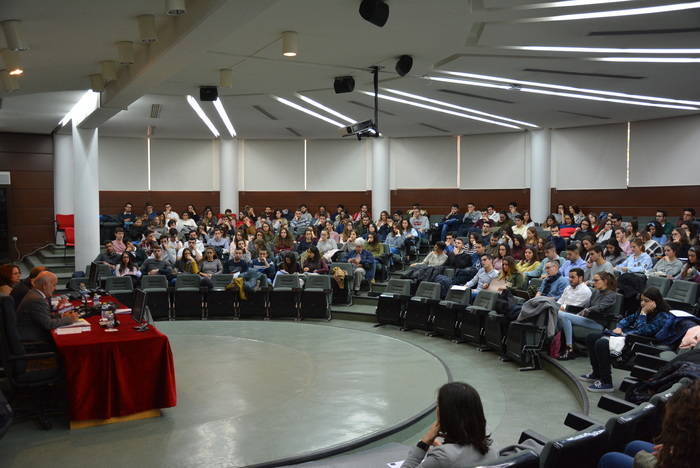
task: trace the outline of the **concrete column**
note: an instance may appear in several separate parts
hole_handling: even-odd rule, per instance
[[[100,253],[99,222],[99,184],[98,161],[98,129],[82,129],[76,126],[74,118],[72,125],[74,192],[75,234],[75,270],[82,270]]]
[[[54,214],[74,214],[73,153],[73,144],[71,135],[64,135],[54,134],[53,138],[54,146],[54,158],[53,162],[54,172]]]
[[[391,213],[390,190],[390,161],[389,142],[388,138],[381,137],[372,139],[372,207],[371,211],[374,218],[377,219],[381,211],[385,210]]]
[[[239,141],[236,139],[221,139],[219,155],[220,159],[220,212],[224,212],[226,209],[230,209],[237,214],[239,210],[238,180],[239,180],[238,167]]]
[[[551,138],[550,129],[539,130],[531,131],[531,173],[530,196],[530,215],[534,222],[539,223],[543,223],[551,211]]]

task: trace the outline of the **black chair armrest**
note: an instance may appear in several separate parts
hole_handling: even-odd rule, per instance
[[[551,439],[530,429],[522,432],[518,441],[519,444],[528,439],[531,439],[543,445],[544,445]]]
[[[632,348],[633,353],[644,353],[648,355],[658,356],[664,350],[655,346],[638,342],[632,344]]]
[[[608,394],[603,394],[598,402],[598,407],[606,410],[616,414],[621,414],[633,409],[638,406],[625,400]]]
[[[634,365],[630,374],[631,376],[640,380],[645,381],[649,379],[654,376],[657,372],[657,370],[644,367],[642,366]]]
[[[636,353],[634,359],[634,364],[647,368],[652,369],[658,370],[669,362],[657,356],[644,353]]]
[[[41,353],[34,353],[26,354],[19,356],[10,356],[7,361],[31,360],[46,359],[51,358],[56,356],[56,352],[45,352]]]
[[[636,343],[653,344],[657,341],[653,337],[649,337],[640,335],[632,334],[626,334],[625,337],[626,344],[631,345]]]
[[[577,431],[580,431],[592,426],[600,424],[599,422],[588,416],[582,413],[574,412],[569,412],[566,416],[564,422],[565,425]]]

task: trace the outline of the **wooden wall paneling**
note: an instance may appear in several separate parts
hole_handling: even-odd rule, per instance
[[[343,191],[333,192],[287,191],[281,192],[266,192],[240,191],[239,196],[239,204],[242,210],[245,205],[252,206],[258,213],[266,207],[295,209],[301,204],[307,204],[310,212],[315,213],[320,205],[325,205],[328,212],[335,212],[338,204],[344,205],[347,211],[356,212],[362,204],[367,204],[371,211],[371,191],[357,191],[347,192]]]
[[[630,187],[626,189],[596,190],[570,190],[562,191],[552,190],[552,204],[554,208],[558,203],[571,204],[578,204],[586,212],[614,211],[626,216],[653,216],[656,209],[666,210],[670,216],[679,216],[683,208],[690,207],[699,208],[698,201],[700,197],[700,186],[670,186],[668,187]]]
[[[146,202],[152,203],[157,211],[162,211],[163,207],[165,203],[170,203],[175,211],[179,213],[185,209],[188,204],[193,204],[199,212],[203,211],[205,206],[210,206],[217,212],[219,208],[219,191],[162,191],[100,191],[100,213],[113,215],[120,213],[125,203],[130,201],[134,206],[134,211],[138,214],[142,213]]]
[[[520,207],[528,208],[529,202],[529,189],[462,190],[454,188],[455,189],[405,189],[393,190],[391,197],[392,209],[405,211],[410,208],[413,203],[417,202],[431,214],[443,214],[449,212],[450,205],[455,202],[460,205],[460,209],[465,209],[468,202],[474,202],[479,209],[483,208],[492,203],[497,210],[504,210],[511,201],[517,201]]]

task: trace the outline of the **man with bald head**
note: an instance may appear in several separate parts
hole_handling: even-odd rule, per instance
[[[51,311],[50,298],[56,288],[58,278],[53,272],[44,271],[39,273],[33,281],[33,287],[26,295],[17,309],[17,324],[21,341],[35,341],[52,342],[50,331],[58,327],[70,324],[78,320],[77,312],[66,313],[62,318],[53,316]]]

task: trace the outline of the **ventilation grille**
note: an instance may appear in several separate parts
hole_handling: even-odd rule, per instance
[[[524,71],[538,73],[553,74],[564,75],[594,77],[603,78],[626,79],[642,79],[647,78],[643,76],[625,75],[611,74],[599,73],[577,72],[562,70],[539,69],[535,68],[526,68],[522,70]]]
[[[161,105],[159,104],[152,104],[150,114],[150,118],[155,119],[159,118],[161,111]]]
[[[602,116],[591,114],[582,113],[567,111],[562,111],[560,110],[556,112],[572,115],[602,120],[607,120],[611,118],[612,117]]]
[[[298,137],[302,137],[302,134],[298,132],[298,131],[293,128],[289,127],[284,128],[290,133]]]
[[[256,110],[271,120],[280,120],[275,116],[273,115],[269,112],[258,105],[253,105],[252,108]]]
[[[374,107],[357,101],[352,100],[348,101],[348,102],[361,107],[368,109],[374,110]],[[397,116],[394,113],[379,109],[379,113],[391,116]]]
[[[446,133],[450,133],[450,131],[442,128],[425,123],[419,123],[419,125],[435,130],[441,132]]]
[[[652,35],[665,34],[688,33],[700,32],[700,28],[697,27],[693,28],[678,28],[660,29],[638,30],[628,30],[606,31],[597,31],[589,32],[587,36],[613,36],[636,35]]]
[[[456,91],[448,89],[438,89],[438,91],[449,94],[458,95],[473,98],[485,100],[498,102],[510,104],[514,104],[516,102],[504,99],[483,96],[466,92],[460,91]]]

